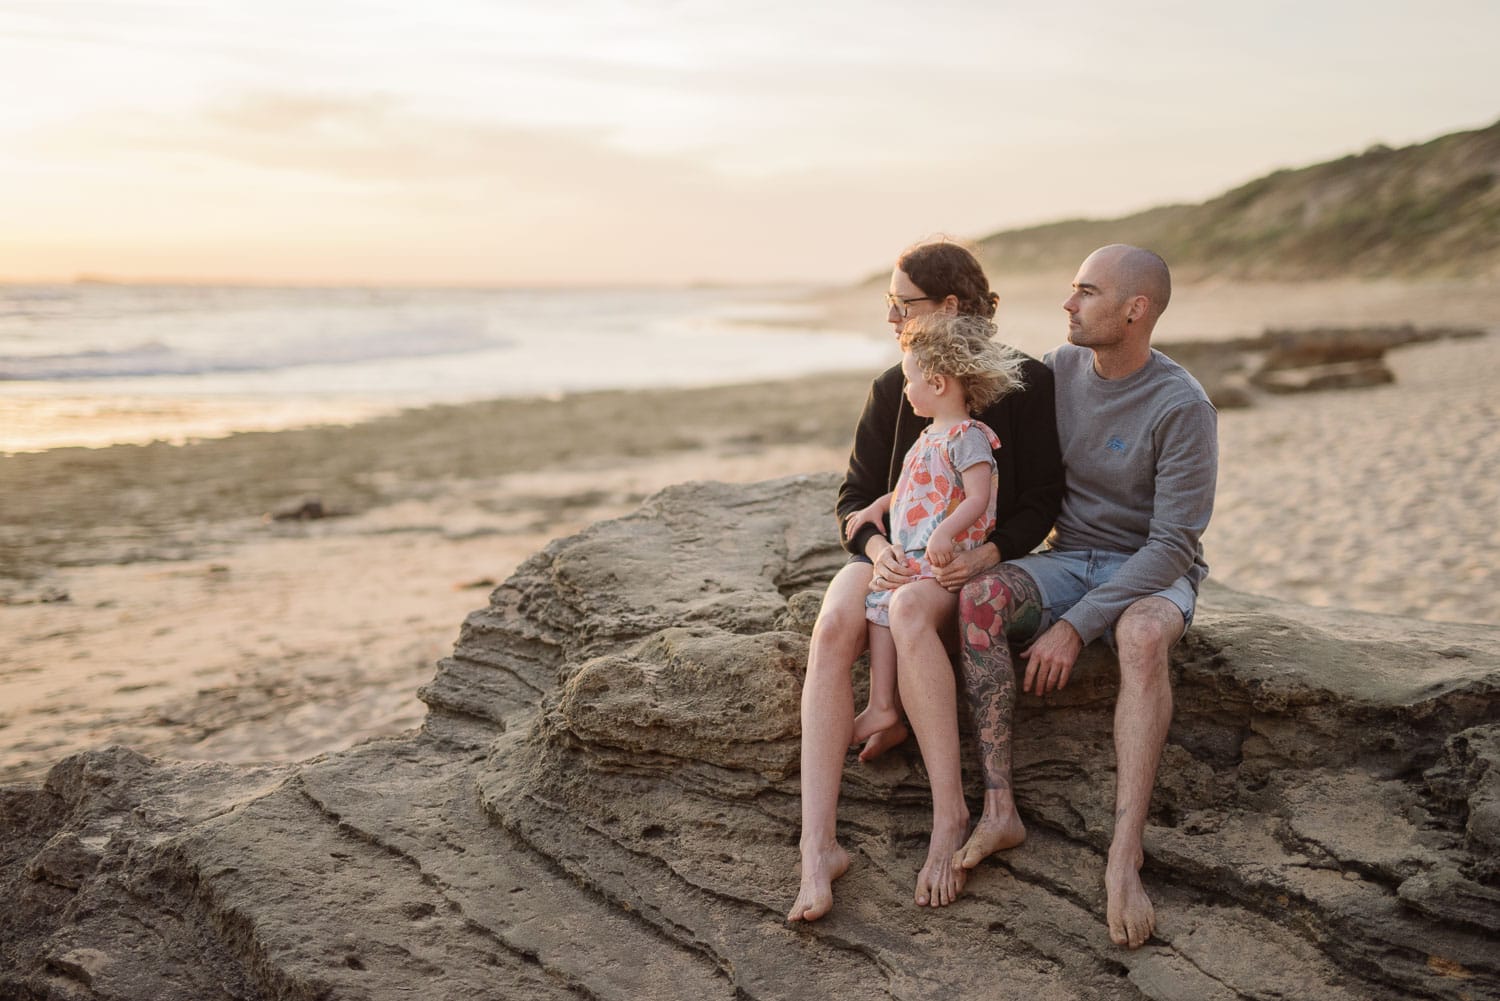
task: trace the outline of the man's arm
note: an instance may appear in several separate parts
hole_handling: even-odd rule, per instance
[[[1126,561],[1110,581],[1089,592],[1060,619],[1073,627],[1084,645],[1103,634],[1136,600],[1167,588],[1190,568],[1195,560],[1199,541],[1212,513],[1217,475],[1216,412],[1206,400],[1182,404],[1166,414],[1154,432],[1157,454],[1152,515],[1146,544]]]

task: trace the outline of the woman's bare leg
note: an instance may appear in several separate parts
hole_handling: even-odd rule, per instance
[[[951,864],[967,833],[969,815],[962,790],[954,671],[940,636],[940,630],[953,626],[958,598],[929,578],[898,587],[891,604],[891,627],[897,650],[899,688],[909,721],[918,739],[933,796],[933,824],[927,859],[918,876],[913,900],[920,906],[946,906],[955,900],[966,882],[968,872]]]
[[[786,919],[814,921],[832,908],[832,883],[847,870],[848,856],[836,838],[836,811],[844,761],[851,739],[854,713],[851,667],[867,644],[864,598],[873,572],[868,564],[852,563],[843,568],[828,586],[813,632],[801,701],[801,794],[800,883],[798,895]]]

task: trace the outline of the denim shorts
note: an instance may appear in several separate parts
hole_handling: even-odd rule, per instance
[[[1018,567],[1034,578],[1041,596],[1044,614],[1038,629],[1038,635],[1068,611],[1092,589],[1109,581],[1129,558],[1129,554],[1097,550],[1070,551],[1045,550],[1010,561],[1006,564]],[[1197,594],[1188,578],[1183,575],[1165,589],[1148,596],[1164,598],[1177,607],[1184,617],[1184,634],[1193,620]],[[1115,647],[1114,630],[1112,625],[1104,637],[1111,648]]]

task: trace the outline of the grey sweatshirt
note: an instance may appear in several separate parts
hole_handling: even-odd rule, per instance
[[[1132,554],[1111,581],[1092,590],[1063,616],[1087,643],[1103,634],[1135,600],[1163,590],[1185,574],[1195,591],[1208,572],[1200,540],[1212,513],[1217,473],[1216,411],[1197,381],[1182,367],[1154,349],[1143,369],[1118,380],[1105,380],[1094,370],[1092,350],[1065,344],[1044,358],[1056,377],[1056,412],[1065,473],[1063,505],[1049,540],[1049,547],[1061,551],[1093,549]]]

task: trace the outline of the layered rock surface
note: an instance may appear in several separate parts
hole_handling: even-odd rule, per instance
[[[76,756],[55,767],[43,787],[0,790],[0,998],[923,998],[1500,999],[1500,630],[1320,611],[1210,588],[1193,631],[1172,657],[1177,707],[1147,834],[1145,881],[1158,907],[1158,934],[1136,953],[1111,946],[1103,924],[1102,870],[1112,817],[1114,661],[1091,647],[1063,693],[1019,701],[1016,794],[1031,830],[1027,844],[983,865],[956,906],[936,912],[911,905],[912,882],[925,854],[929,798],[914,744],[846,772],[839,833],[854,859],[831,915],[810,927],[781,921],[795,891],[799,678],[821,587],[844,560],[831,539],[831,477],[797,477],[749,486],[689,484],[660,493],[634,514],[548,545],[465,621],[454,651],[421,694],[431,709],[422,730],[295,766],[256,768],[152,761],[119,747]]]

